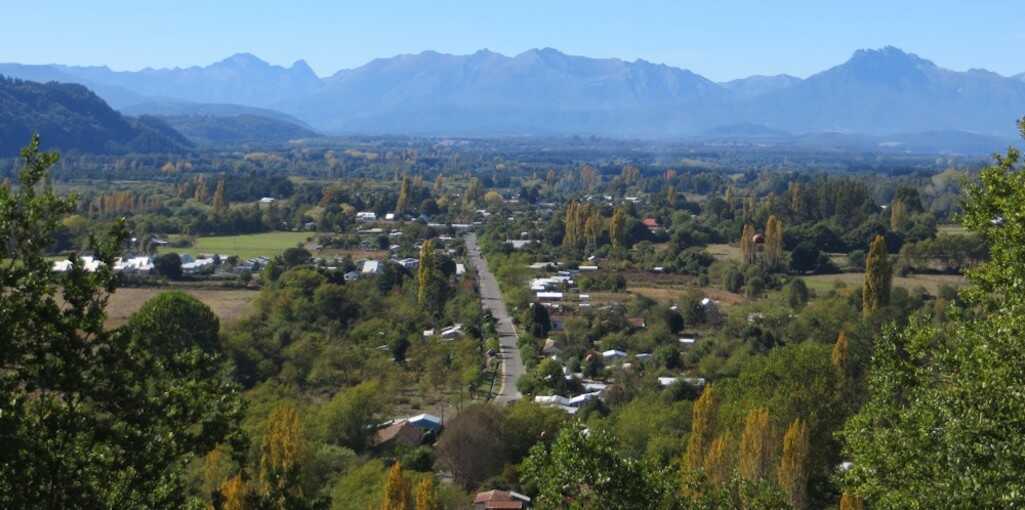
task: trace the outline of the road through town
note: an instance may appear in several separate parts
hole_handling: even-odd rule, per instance
[[[468,255],[471,263],[477,271],[481,297],[483,306],[489,311],[496,320],[496,328],[499,336],[500,350],[499,355],[502,363],[500,388],[494,399],[498,404],[506,404],[520,399],[522,395],[517,388],[517,382],[524,373],[524,368],[517,343],[517,334],[503,298],[497,281],[489,269],[486,261],[480,253],[475,234],[471,233],[466,236],[466,243]]]

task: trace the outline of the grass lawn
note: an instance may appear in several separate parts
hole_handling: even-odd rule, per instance
[[[235,289],[218,290],[214,289],[183,289],[182,291],[195,297],[210,307],[219,318],[222,324],[228,324],[236,322],[249,314],[251,302],[259,295],[259,291]],[[176,288],[119,288],[115,292],[108,301],[106,326],[111,327],[116,327],[124,324],[131,315],[140,309],[145,302],[158,294],[173,290],[180,290]]]
[[[966,235],[970,233],[964,226],[957,224],[944,224],[937,227],[938,234],[959,235]]]
[[[728,244],[709,244],[706,248],[707,252],[718,260],[728,260],[741,261],[741,252],[739,246],[736,246]]]
[[[314,234],[309,232],[270,232],[258,234],[231,236],[200,237],[196,239],[194,246],[187,248],[163,248],[160,252],[176,252],[180,254],[189,254],[194,256],[202,254],[236,255],[243,259],[259,256],[276,256],[285,250],[305,241]]]
[[[945,285],[951,285],[957,287],[964,285],[966,281],[964,277],[959,275],[943,275],[921,274],[904,277],[894,276],[892,285],[912,289],[920,286],[925,288],[931,295],[936,295],[940,286]],[[821,293],[827,292],[834,287],[834,282],[839,281],[844,283],[849,287],[857,287],[862,285],[864,281],[864,273],[844,273],[832,275],[817,275],[801,277],[809,288]]]

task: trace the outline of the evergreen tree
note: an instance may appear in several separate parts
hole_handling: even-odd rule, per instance
[[[808,468],[810,453],[810,440],[807,425],[798,417],[789,426],[784,437],[782,457],[778,472],[778,481],[780,487],[786,495],[789,502],[795,510],[804,510],[807,506],[807,494]]]
[[[773,448],[772,432],[770,428],[769,414],[768,409],[758,408],[750,411],[746,417],[744,429],[741,437],[739,467],[741,477],[745,480],[752,481],[764,480],[769,478],[771,468]]]
[[[705,456],[714,436],[719,404],[718,396],[713,385],[709,384],[704,389],[701,395],[694,404],[692,412],[692,426],[684,461],[684,466],[687,470],[694,471],[702,468]]]
[[[400,463],[397,462],[392,465],[388,472],[384,487],[384,495],[381,507],[381,510],[414,510],[412,503],[409,482],[405,479]]]
[[[878,235],[872,240],[866,260],[866,266],[862,296],[863,300],[863,314],[868,315],[889,304],[892,279],[892,269],[889,262],[886,243],[883,237]]]

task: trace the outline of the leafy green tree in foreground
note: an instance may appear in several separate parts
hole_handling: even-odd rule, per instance
[[[112,262],[126,233],[120,224],[103,239],[92,239],[95,256],[104,263],[96,272],[86,272],[76,256],[71,270],[63,274],[53,273],[43,250],[50,246],[63,216],[74,210],[74,199],[57,197],[48,183],[47,170],[59,160],[55,153],[40,153],[38,136],[20,153],[24,162],[16,187],[0,187],[0,492],[1,508],[184,508],[198,504],[189,491],[184,469],[192,460],[234,436],[241,414],[241,399],[227,375],[219,352],[216,317],[203,305],[184,295],[161,296],[147,304],[124,328],[111,331],[104,328],[106,302],[116,283]]]
[[[848,422],[843,432],[847,455],[854,466],[845,474],[849,495],[862,497],[870,508],[1013,508],[1025,505],[1025,368],[1025,224],[1025,179],[1018,151],[1011,149],[981,173],[979,182],[968,187],[963,224],[989,242],[992,259],[968,273],[972,286],[964,292],[966,307],[949,311],[950,321],[940,325],[921,315],[904,328],[890,328],[877,340],[869,380],[870,397],[859,413]],[[1018,124],[1025,137],[1025,118]]]
[[[575,426],[563,430],[549,450],[543,443],[536,444],[522,466],[524,476],[538,487],[538,508],[555,508],[588,509],[596,508],[643,509],[659,508],[661,499],[672,494],[672,485],[665,493],[657,490],[663,486],[657,479],[658,473],[639,461],[627,458],[621,455],[612,436],[603,430],[584,430]]]

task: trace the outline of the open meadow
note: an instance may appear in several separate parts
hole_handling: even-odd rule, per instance
[[[304,243],[312,235],[307,232],[270,232],[258,234],[225,236],[197,237],[193,246],[185,248],[174,248],[168,247],[162,248],[160,252],[173,252],[195,256],[203,254],[236,255],[243,259],[261,256],[273,257],[287,249]]]
[[[893,276],[893,286],[911,289],[922,287],[933,296],[937,295],[939,288],[944,285],[959,287],[966,283],[965,277],[958,275],[921,274],[913,274],[905,277]],[[864,281],[864,273],[843,273],[839,274],[815,275],[802,277],[809,288],[821,293],[831,290],[837,282],[841,282],[848,287],[857,287],[862,285]]]
[[[229,324],[239,321],[249,313],[252,301],[259,295],[259,291],[236,289],[208,289],[172,288],[164,287],[162,288],[118,288],[110,298],[108,304],[106,326],[111,327],[116,327],[125,323],[131,315],[140,309],[145,302],[161,293],[173,290],[180,290],[198,299],[211,308],[221,321],[222,325]]]

